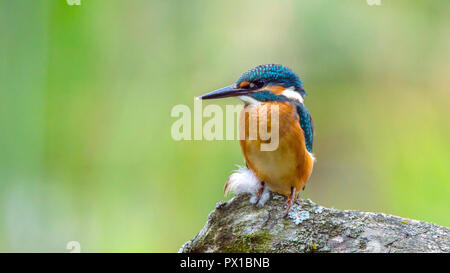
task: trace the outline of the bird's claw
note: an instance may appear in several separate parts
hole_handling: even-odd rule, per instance
[[[254,204],[256,205],[254,206],[258,206],[258,205],[261,199],[262,195],[264,191],[265,186],[265,182],[261,181],[263,182],[260,182],[260,187],[257,192],[256,195],[256,200]]]
[[[283,217],[284,218],[286,218],[288,216],[289,212],[291,209],[293,205],[295,198],[295,193],[296,191],[294,187],[291,187],[291,193],[289,197],[287,198],[286,203],[286,208],[285,213]]]

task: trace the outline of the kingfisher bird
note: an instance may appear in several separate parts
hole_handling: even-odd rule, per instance
[[[255,67],[242,74],[235,84],[204,94],[200,98],[204,100],[231,97],[237,97],[245,103],[240,115],[240,129],[244,128],[245,132],[244,137],[240,139],[240,145],[247,168],[251,173],[240,172],[244,179],[256,181],[254,203],[261,204],[263,194],[270,190],[286,196],[286,216],[297,198],[299,191],[303,190],[311,175],[315,159],[312,153],[314,131],[313,122],[310,114],[304,105],[304,98],[306,94],[299,76],[290,69],[282,65],[276,64],[267,64]],[[269,117],[265,119],[268,129],[278,128],[278,146],[273,150],[269,151],[261,149],[262,143],[267,143],[267,139],[262,139],[261,135],[257,133],[254,139],[249,138],[250,131],[249,124],[251,114],[247,114],[252,108],[258,119],[257,127],[262,126],[259,119],[262,113],[270,117],[274,106],[278,106],[278,124],[274,124]],[[230,185],[235,179],[231,176],[225,187],[225,192],[236,185]]]

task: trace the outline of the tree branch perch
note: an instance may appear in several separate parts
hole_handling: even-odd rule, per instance
[[[273,198],[260,208],[250,204],[248,195],[244,194],[239,195],[227,202],[221,201],[216,205],[216,209],[211,212],[204,227],[196,236],[181,247],[180,252],[188,253],[197,252],[277,252],[281,253],[296,252],[443,252],[450,252],[449,229],[438,225],[379,213],[363,212],[352,210],[343,211],[322,207],[309,200],[297,200],[288,217],[283,219],[285,198],[272,192]]]

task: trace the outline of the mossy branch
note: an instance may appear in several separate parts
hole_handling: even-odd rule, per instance
[[[210,214],[204,227],[196,236],[181,247],[180,252],[189,253],[198,252],[342,252],[450,252],[449,228],[443,227],[433,224],[379,213],[363,212],[352,210],[343,211],[322,207],[309,200],[298,200],[287,218],[283,218],[284,210],[284,197],[272,193],[273,198],[267,202],[265,206],[260,208],[250,204],[248,195],[238,195],[228,202],[219,202]]]

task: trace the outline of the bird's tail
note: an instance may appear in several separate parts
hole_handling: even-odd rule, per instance
[[[260,186],[260,181],[250,169],[241,166],[237,166],[238,168],[228,179],[225,185],[224,190],[226,196],[229,192],[233,192],[236,195],[240,193],[249,193],[253,194],[257,192]]]

